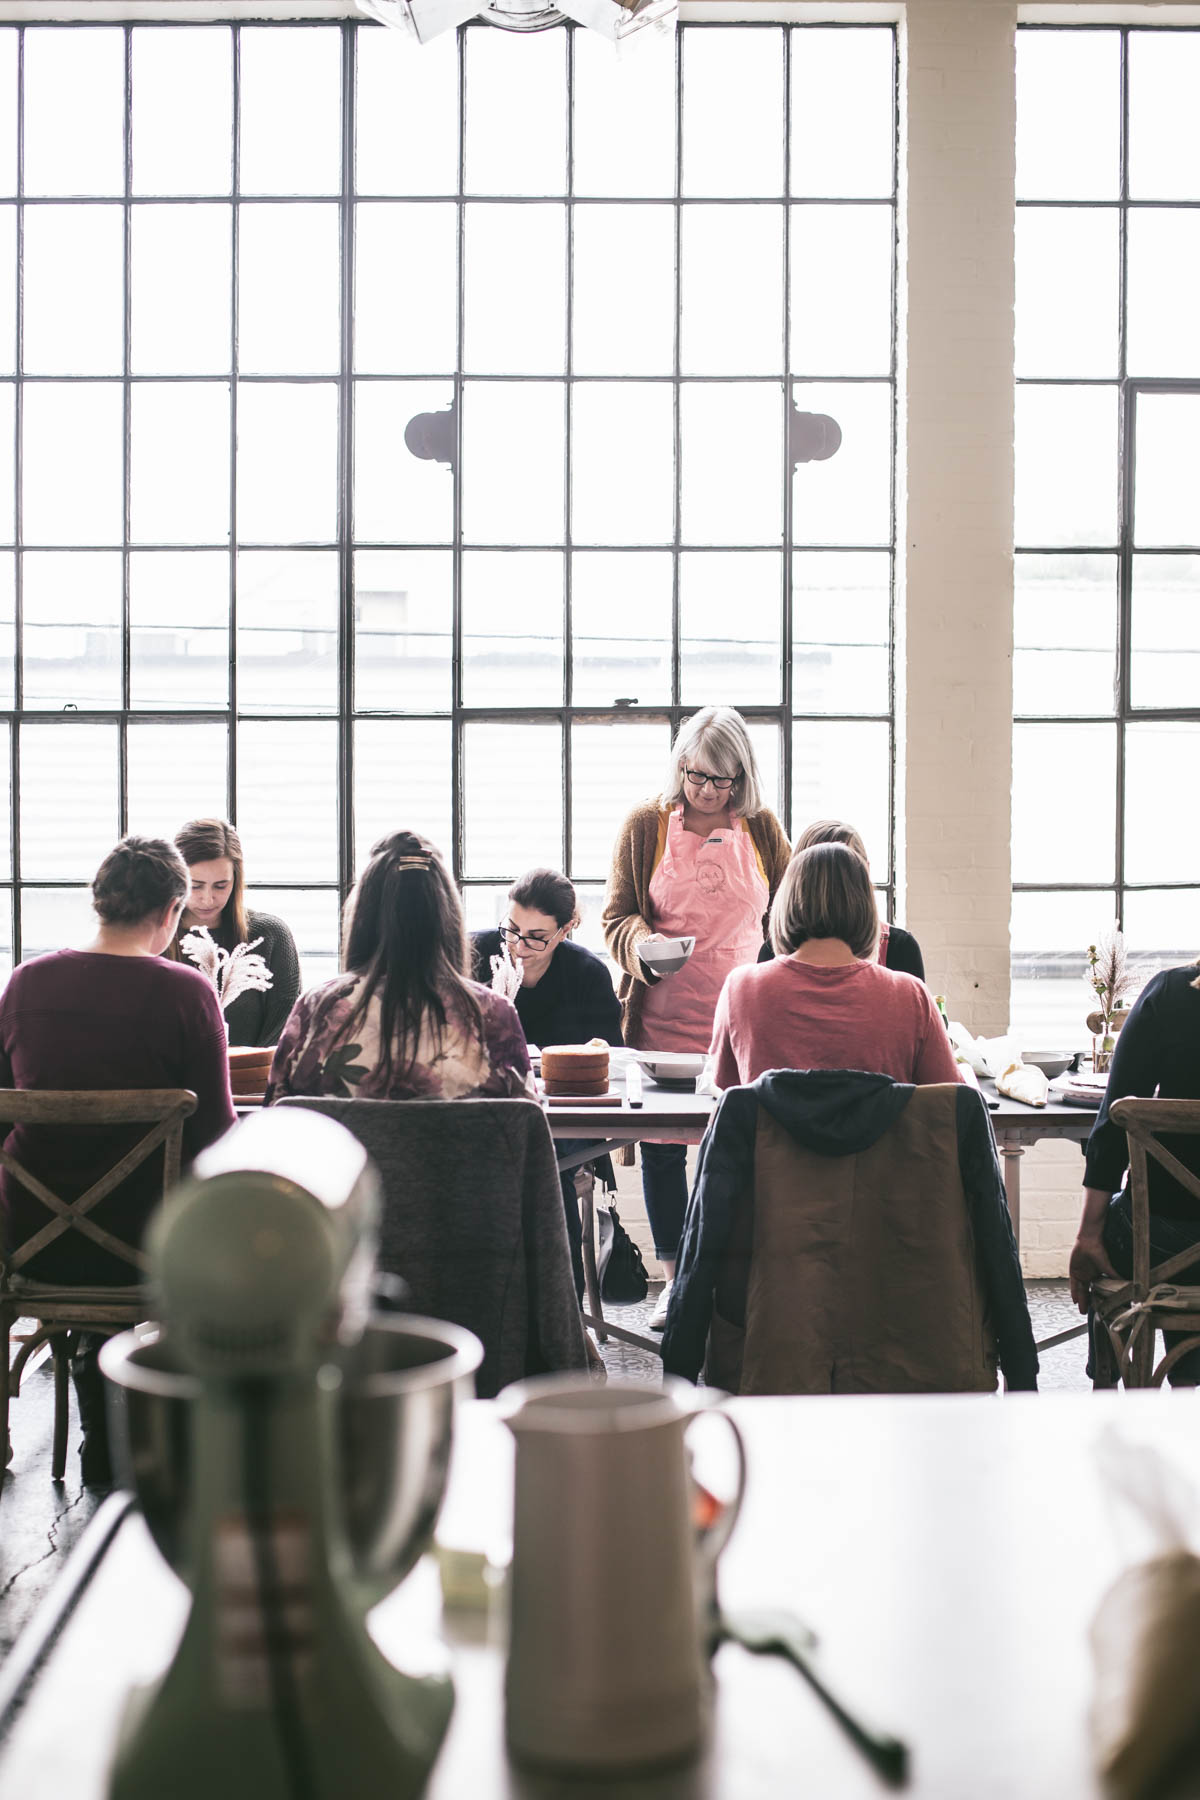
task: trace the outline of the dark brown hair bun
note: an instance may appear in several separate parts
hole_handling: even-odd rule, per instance
[[[103,923],[116,926],[133,925],[151,916],[160,914],[174,901],[188,895],[190,880],[186,864],[174,846],[165,840],[131,835],[121,840],[103,861],[93,880],[92,891],[94,909]]]

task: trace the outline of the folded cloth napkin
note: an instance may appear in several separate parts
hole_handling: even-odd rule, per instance
[[[1001,1070],[1011,1063],[1021,1061],[1017,1038],[1009,1034],[991,1039],[975,1038],[960,1021],[950,1020],[948,1030],[957,1061],[971,1066],[976,1076],[982,1078],[997,1078]]]
[[[1089,1631],[1095,1675],[1091,1725],[1096,1764],[1111,1800],[1143,1800],[1162,1793],[1195,1793],[1190,1781],[1175,1785],[1186,1774],[1194,1780],[1200,1768],[1200,1558],[1182,1545],[1128,1568],[1105,1594]]]
[[[1043,1071],[1016,1060],[1008,1063],[996,1077],[997,1091],[1004,1096],[1037,1107],[1043,1107],[1047,1104],[1048,1092],[1048,1081]]]

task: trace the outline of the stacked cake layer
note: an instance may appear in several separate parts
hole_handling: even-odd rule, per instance
[[[234,1096],[260,1096],[266,1088],[274,1053],[274,1046],[262,1047],[232,1047],[228,1050],[231,1089]]]
[[[543,1047],[541,1059],[541,1071],[546,1094],[550,1096],[560,1095],[593,1096],[607,1094],[609,1086],[609,1045],[595,1041],[586,1045]]]

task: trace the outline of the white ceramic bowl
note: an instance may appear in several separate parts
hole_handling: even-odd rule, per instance
[[[696,939],[692,936],[662,939],[640,945],[637,953],[644,964],[659,976],[673,974],[682,968],[694,950]]]
[[[638,1057],[643,1066],[652,1079],[663,1082],[693,1082],[702,1074],[706,1061],[706,1056],[697,1053],[645,1052]]]
[[[1054,1079],[1066,1071],[1071,1061],[1071,1054],[1056,1051],[1036,1050],[1022,1050],[1021,1059],[1024,1065],[1039,1068],[1049,1081]]]

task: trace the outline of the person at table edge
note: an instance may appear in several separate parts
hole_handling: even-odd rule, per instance
[[[343,916],[343,971],[302,995],[292,1009],[275,1051],[265,1103],[282,1094],[380,1099],[536,1098],[526,1043],[517,1014],[508,1000],[468,978],[467,941],[460,896],[435,845],[415,831],[397,830],[378,840],[346,903]]]
[[[225,1037],[219,1002],[209,980],[189,964],[175,964],[163,957],[189,893],[189,876],[181,854],[164,840],[128,835],[104,858],[91,884],[97,931],[85,945],[32,958],[15,968],[0,999],[0,1086],[30,1089],[191,1089],[197,1108],[183,1123],[182,1154],[184,1167],[235,1123]],[[145,1126],[108,1126],[82,1131],[22,1124],[11,1130],[4,1147],[65,1200],[76,1200],[145,1134]],[[22,1273],[34,1280],[102,1288],[127,1286],[137,1278],[130,1264],[76,1230],[66,1231],[31,1258]],[[107,1484],[110,1474],[103,1385],[96,1358],[102,1334],[85,1330],[76,1335],[71,1360],[82,1432],[81,1466],[84,1483]],[[161,1151],[134,1170],[93,1209],[92,1220],[124,1242],[137,1245],[162,1192]],[[50,1217],[45,1207],[12,1176],[0,1175],[0,1236],[10,1250],[40,1231]]]
[[[732,970],[718,1002],[713,1034],[714,1080],[724,1090],[702,1150],[687,1216],[663,1343],[664,1371],[695,1380],[702,1366],[717,1293],[723,1318],[741,1328],[751,1302],[750,1265],[736,1222],[747,1189],[759,1195],[759,1204],[794,1209],[798,1196],[780,1181],[772,1158],[757,1155],[755,1121],[759,1105],[800,1145],[825,1157],[850,1157],[873,1146],[919,1086],[944,1083],[963,1090],[955,1099],[953,1151],[1002,1366],[1009,1388],[1036,1389],[1037,1355],[992,1132],[978,1093],[963,1085],[944,1025],[923,982],[873,961],[879,924],[866,861],[837,841],[819,843],[793,856],[771,910],[771,933],[777,959]],[[806,1304],[806,1268],[780,1264],[756,1271],[757,1303],[771,1290],[777,1317]],[[928,1182],[920,1167],[897,1170],[889,1210],[924,1206]],[[856,1349],[863,1369],[887,1372],[887,1354],[873,1365],[869,1326]],[[773,1379],[790,1365],[771,1348]]]
[[[575,887],[565,875],[548,868],[533,868],[517,879],[508,892],[505,915],[500,928],[471,934],[474,979],[488,986],[492,980],[492,957],[506,957],[521,968],[521,983],[512,997],[529,1043],[541,1047],[559,1044],[577,1045],[598,1037],[616,1047],[622,1044],[621,1011],[607,966],[597,955],[571,940],[570,933],[579,923]]]
[[[584,1044],[596,1037],[618,1046],[622,1043],[621,1012],[608,969],[601,959],[568,937],[579,921],[575,888],[566,876],[549,868],[534,868],[519,878],[509,890],[504,918],[499,929],[472,934],[473,973],[484,985],[492,982],[494,961],[502,981],[506,964],[520,970],[521,982],[512,997],[528,1043],[539,1047]],[[581,1224],[574,1169],[559,1172],[576,1295],[583,1300],[584,1281]],[[616,1188],[610,1156],[602,1155],[592,1160],[593,1171],[607,1189]],[[557,1155],[568,1156],[586,1149],[588,1139],[567,1139],[556,1142]]]
[[[1200,963],[1161,971],[1150,980],[1135,1002],[1115,1042],[1106,1091],[1085,1149],[1084,1208],[1069,1262],[1071,1293],[1081,1312],[1087,1312],[1090,1283],[1105,1276],[1131,1276],[1133,1251],[1131,1195],[1122,1185],[1128,1166],[1127,1134],[1108,1118],[1112,1103],[1127,1096],[1200,1100]],[[1148,1168],[1151,1267],[1200,1241],[1200,1207],[1167,1171],[1151,1159]],[[1187,1169],[1200,1174],[1200,1135],[1168,1134],[1162,1143]],[[1186,1353],[1167,1375],[1173,1386],[1200,1384],[1200,1349]],[[1181,1280],[1195,1280],[1195,1271],[1184,1271]]]
[[[773,813],[766,807],[753,745],[744,720],[732,707],[704,707],[683,724],[675,739],[662,793],[629,813],[617,835],[602,917],[607,948],[623,972],[619,988],[626,1042],[635,1048],[706,1053],[715,1005],[726,975],[740,963],[753,963],[764,940],[768,910],[789,861],[789,843]],[[687,1200],[686,1145],[642,1143],[643,1193],[658,1258],[668,1279],[650,1327],[662,1328]],[[640,949],[655,937],[689,935],[696,939],[693,955],[676,974],[661,978],[641,960]]]
[[[896,925],[881,920],[875,956],[877,961],[894,972],[911,974],[924,982],[925,976],[923,957],[918,943],[913,934]],[[799,835],[793,847],[793,855],[820,843],[836,842],[844,844],[860,856],[869,869],[869,859],[861,834],[852,826],[840,820],[819,820],[812,823]],[[769,938],[760,949],[758,960],[762,962],[771,960],[775,954]]]
[[[792,856],[772,908],[772,938],[779,953],[771,962],[747,964],[732,970],[723,986],[715,1012],[711,1047],[714,1083],[721,1089],[751,1082],[770,1069],[853,1069],[886,1074],[895,1080],[917,1084],[960,1082],[961,1077],[945,1027],[925,984],[909,974],[893,972],[874,959],[880,922],[866,861],[841,842],[821,842]]]
[[[231,951],[238,943],[253,943],[273,976],[270,988],[243,992],[223,1011],[229,1046],[274,1046],[300,991],[300,967],[293,935],[282,918],[246,908],[244,858],[239,834],[229,822],[215,817],[188,821],[176,834],[175,843],[189,869],[191,889],[180,925],[166,953],[174,960],[190,962],[181,941],[198,927],[203,927],[220,947]]]

